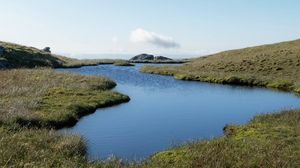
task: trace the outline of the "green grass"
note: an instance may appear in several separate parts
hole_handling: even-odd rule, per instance
[[[130,100],[127,96],[115,92],[107,91],[116,85],[113,81],[100,77],[92,77],[63,73],[57,73],[49,69],[37,69],[33,70],[27,69],[18,69],[16,70],[8,70],[0,71],[0,75],[1,79],[0,84],[0,106],[2,107],[0,110],[0,121],[8,123],[11,122],[26,125],[42,127],[61,127],[75,124],[79,118],[83,115],[94,112],[97,108],[109,106]]]
[[[300,110],[293,110],[274,114],[262,115],[254,117],[248,124],[240,126],[227,126],[224,132],[227,136],[205,141],[196,142],[185,145],[166,151],[158,153],[151,157],[150,161],[143,166],[146,167],[180,167],[184,168],[203,167],[282,167],[296,167],[300,165],[300,122]]]
[[[89,161],[86,157],[86,151],[85,140],[79,136],[75,135],[58,135],[55,130],[43,129],[31,129],[16,127],[12,128],[3,126],[0,129],[0,167],[34,167],[38,168],[41,167],[45,168],[60,167],[68,167],[70,168],[77,167],[114,168],[122,167],[124,164],[119,160],[115,158],[111,158],[105,161],[101,161],[93,162]]]
[[[194,59],[182,66],[174,67],[170,66],[164,67],[159,67],[147,66],[142,68],[141,72],[165,75],[171,75],[180,80],[191,80],[227,84],[232,84],[252,86],[259,86],[300,93],[300,40],[293,41],[261,46],[242,49],[222,52],[217,54],[207,56]]]
[[[35,129],[15,128],[15,129],[4,127],[0,127],[0,166],[3,167],[70,167],[79,167],[84,163],[86,164],[87,162],[84,156],[86,150],[85,148],[84,141],[80,137],[76,136],[59,136],[53,130]]]

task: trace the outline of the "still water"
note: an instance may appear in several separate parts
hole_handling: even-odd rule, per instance
[[[131,102],[112,107],[98,110],[94,113],[83,118],[73,127],[60,130],[60,132],[75,133],[83,136],[87,142],[88,153],[89,159],[104,159],[113,155],[128,160],[136,159],[139,160],[147,157],[154,153],[167,149],[173,146],[194,140],[212,138],[222,135],[222,129],[225,124],[243,124],[247,122],[255,115],[270,112],[274,112],[286,109],[300,108],[300,98],[290,93],[273,91],[261,88],[255,88],[185,81],[174,80],[172,77],[140,73],[139,69],[143,64],[138,64],[133,67],[122,67],[110,65],[104,65],[67,69],[58,69],[58,71],[64,71],[86,75],[96,75],[105,76],[117,82],[117,86],[114,90],[127,95],[131,98]]]

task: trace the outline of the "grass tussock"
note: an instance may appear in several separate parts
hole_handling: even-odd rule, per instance
[[[165,75],[171,75],[180,80],[189,80],[227,84],[232,84],[252,86],[259,86],[295,92],[300,94],[300,40],[293,41],[274,44],[229,51],[222,52],[217,54],[207,56],[194,59],[188,63],[184,64],[183,66],[173,67],[172,66],[160,67],[147,66],[142,68],[141,72]]]
[[[69,167],[67,168],[79,167],[86,168],[84,167],[95,168],[116,168],[125,166],[126,165],[116,158],[111,158],[107,160],[94,162],[90,161],[86,158],[86,150],[85,141],[82,137],[75,135],[58,135],[55,130],[43,129],[31,129],[19,127],[14,127],[14,128],[2,126],[0,129],[0,167],[34,167],[38,168],[41,167],[45,168],[60,167]]]
[[[80,167],[84,164],[87,164],[86,158],[84,156],[86,150],[85,147],[84,142],[80,137],[76,136],[59,136],[55,131],[49,130],[37,129],[15,128],[0,127],[0,166],[3,167],[70,167]]]

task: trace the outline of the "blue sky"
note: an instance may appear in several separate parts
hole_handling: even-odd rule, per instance
[[[283,41],[296,39],[300,38],[300,1],[293,0],[179,0],[70,0],[0,0],[0,14],[1,18],[0,29],[0,40],[38,47],[50,46],[53,52],[76,56],[84,54],[94,58],[99,54],[111,53],[110,57],[114,54],[138,54],[143,52],[171,56],[197,56],[225,50]]]

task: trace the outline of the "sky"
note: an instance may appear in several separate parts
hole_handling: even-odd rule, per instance
[[[78,58],[103,58],[128,57],[142,53],[146,53],[176,57],[191,57],[204,55],[226,50],[297,39],[300,39],[300,0],[294,0],[67,0],[0,0],[0,41],[4,41],[42,48],[46,46],[51,47],[52,52]]]

